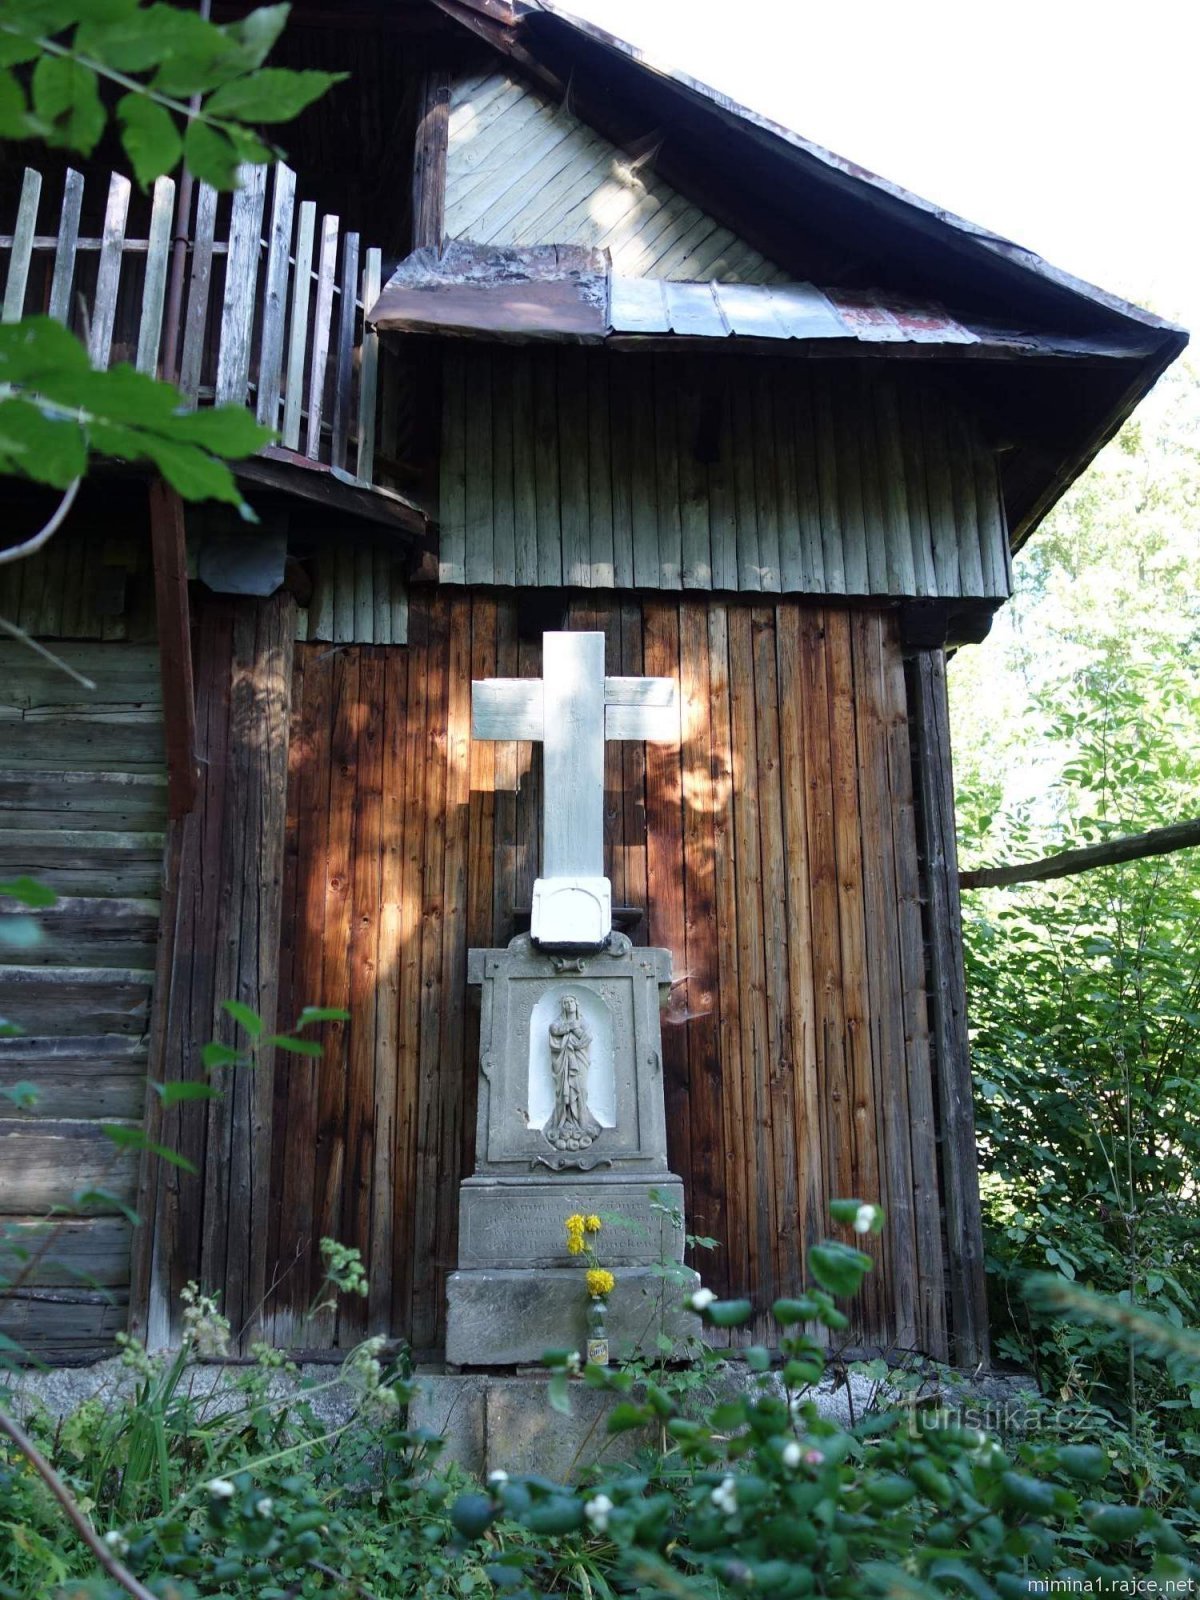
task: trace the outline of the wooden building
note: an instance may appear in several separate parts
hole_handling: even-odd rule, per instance
[[[77,1209],[55,1249],[0,1304],[0,1327],[51,1356],[85,1358],[127,1325],[156,1343],[171,1339],[184,1283],[215,1288],[241,1337],[330,1350],[383,1330],[436,1357],[474,1115],[479,1015],[465,978],[468,947],[505,943],[521,925],[538,867],[539,747],[470,740],[471,679],[538,674],[544,628],[601,629],[611,671],[677,678],[684,710],[677,746],[608,745],[605,866],[637,940],[671,948],[678,977],[663,1026],[671,1166],[685,1178],[691,1225],[720,1241],[703,1276],[764,1306],[800,1285],[805,1246],[824,1232],[829,1197],[881,1199],[889,1220],[854,1320],[853,1345],[976,1363],[987,1351],[945,689],[946,649],[980,639],[1010,590],[1011,555],[1183,346],[1181,332],[918,200],[564,15],[548,0],[351,0],[334,18],[296,4],[283,59],[353,73],[293,129],[290,167],[254,171],[233,201],[166,180],[145,199],[105,171],[0,171],[10,306],[76,318],[83,299],[96,360],[129,359],[179,381],[192,402],[243,401],[281,437],[241,470],[262,524],[241,530],[115,466],[90,484],[62,534],[37,558],[0,568],[0,610],[96,685],[87,689],[14,642],[0,643],[0,869],[42,877],[61,893],[41,944],[0,971],[0,1007],[26,1034],[0,1043],[0,1086],[34,1083],[37,1106],[0,1113],[0,1217],[23,1239],[50,1205]],[[305,1005],[345,1006],[351,1020],[323,1027],[323,1061],[261,1050],[255,1068],[222,1072],[224,1098],[164,1106],[145,1081],[204,1080],[203,1044],[247,1042],[219,1003],[232,997],[285,1028]],[[306,1323],[324,1235],[361,1248],[370,1298]],[[101,1126],[142,1120],[194,1170],[126,1154]],[[169,294],[173,207],[181,210],[183,295]],[[5,537],[41,514],[12,494]]]

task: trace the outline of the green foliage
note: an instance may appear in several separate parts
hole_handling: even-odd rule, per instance
[[[1200,1188],[1200,852],[1193,850],[1015,889],[967,893],[964,899],[967,970],[996,1345],[1001,1354],[1033,1366],[1046,1392],[1108,1424],[1132,1445],[1151,1478],[1194,1469],[1200,1456],[1200,1391],[1180,1390],[1157,1355],[1136,1355],[1091,1317],[1064,1317],[1062,1303],[1022,1294],[1025,1275],[1038,1271],[1112,1297],[1132,1314],[1148,1307],[1177,1328],[1196,1319],[1200,1298]],[[1013,614],[980,651],[964,652],[952,669],[961,834],[965,864],[1025,859],[1200,815],[1200,519],[1195,468],[1200,459],[1200,386],[1186,369],[1173,375],[1064,502],[1019,561]],[[1011,712],[978,722],[978,705]]]
[[[139,182],[145,185],[176,166],[184,152],[193,173],[221,188],[234,188],[238,163],[267,161],[273,153],[255,129],[292,119],[345,74],[264,67],[263,63],[287,20],[289,5],[264,6],[239,22],[217,25],[182,7],[139,0],[6,0],[0,7],[0,135],[40,140],[90,156],[108,124],[112,100],[120,138]],[[126,91],[117,98],[106,91],[116,88]]]

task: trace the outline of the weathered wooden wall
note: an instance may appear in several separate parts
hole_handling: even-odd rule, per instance
[[[997,604],[1010,594],[1007,534],[994,457],[970,415],[913,363],[811,362],[785,357],[634,355],[600,350],[487,347],[450,341],[444,353],[440,518],[440,578],[447,583],[987,599]]]
[[[678,279],[765,282],[782,280],[787,274],[657,176],[650,147],[643,162],[596,133],[564,104],[551,101],[527,83],[504,72],[489,71],[460,78],[450,89],[444,226],[447,237],[503,246],[547,243],[591,245],[611,251],[615,268],[623,274]]]
[[[597,596],[569,601],[569,626],[604,630],[609,664],[620,672],[679,676],[683,700],[682,746],[609,745],[606,775],[607,861],[616,903],[651,907],[637,937],[672,949],[679,978],[664,1026],[672,1164],[686,1180],[692,1226],[721,1240],[702,1272],[718,1288],[749,1292],[760,1306],[799,1283],[804,1246],[825,1231],[828,1197],[882,1198],[890,1214],[875,1273],[856,1311],[856,1340],[947,1354],[947,1304],[908,693],[893,615],[782,600]],[[296,647],[280,982],[283,1017],[312,1002],[348,1007],[352,1020],[325,1028],[326,1060],[276,1067],[273,1132],[269,1318],[277,1339],[309,1347],[353,1342],[368,1328],[407,1336],[424,1352],[439,1344],[444,1274],[455,1265],[457,1184],[471,1157],[478,1021],[465,979],[467,947],[507,942],[537,870],[540,756],[528,745],[469,741],[470,678],[538,673],[541,640],[519,638],[515,597],[420,590],[412,595],[407,649]],[[313,1242],[328,1235],[359,1246],[370,1266],[371,1298],[306,1326],[302,1315],[318,1282]]]
[[[130,1279],[130,1226],[122,1210],[133,1202],[137,1160],[102,1133],[101,1122],[137,1127],[143,1114],[147,1062],[145,1044],[159,920],[166,786],[157,648],[151,643],[120,642],[151,629],[145,540],[106,540],[64,534],[41,556],[0,570],[0,612],[52,641],[53,654],[95,685],[90,689],[22,644],[0,640],[0,882],[26,873],[57,891],[58,904],[34,917],[43,934],[37,943],[0,949],[0,1014],[23,1028],[23,1036],[0,1040],[0,1088],[30,1083],[37,1097],[28,1109],[0,1099],[0,1276],[20,1285],[0,1300],[0,1330],[45,1358],[75,1360],[102,1353],[125,1323]],[[6,899],[0,913],[10,930],[24,908]],[[54,1227],[44,1221],[55,1206],[78,1214]]]

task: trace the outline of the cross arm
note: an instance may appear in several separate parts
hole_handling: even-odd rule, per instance
[[[542,741],[544,734],[544,700],[542,679],[490,679],[472,682],[472,737],[483,740],[517,740]]]
[[[629,739],[673,743],[680,739],[679,701],[676,683],[673,679],[649,677],[605,677],[605,740]]]

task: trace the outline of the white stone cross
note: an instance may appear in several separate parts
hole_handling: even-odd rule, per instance
[[[611,930],[611,886],[603,874],[604,740],[634,739],[673,742],[679,739],[679,709],[676,682],[665,678],[604,676],[604,634],[597,632],[550,632],[543,634],[543,677],[539,679],[491,679],[472,683],[472,734],[477,739],[543,742],[543,832],[542,875],[534,885],[531,933],[536,943],[553,946],[601,947]]]

